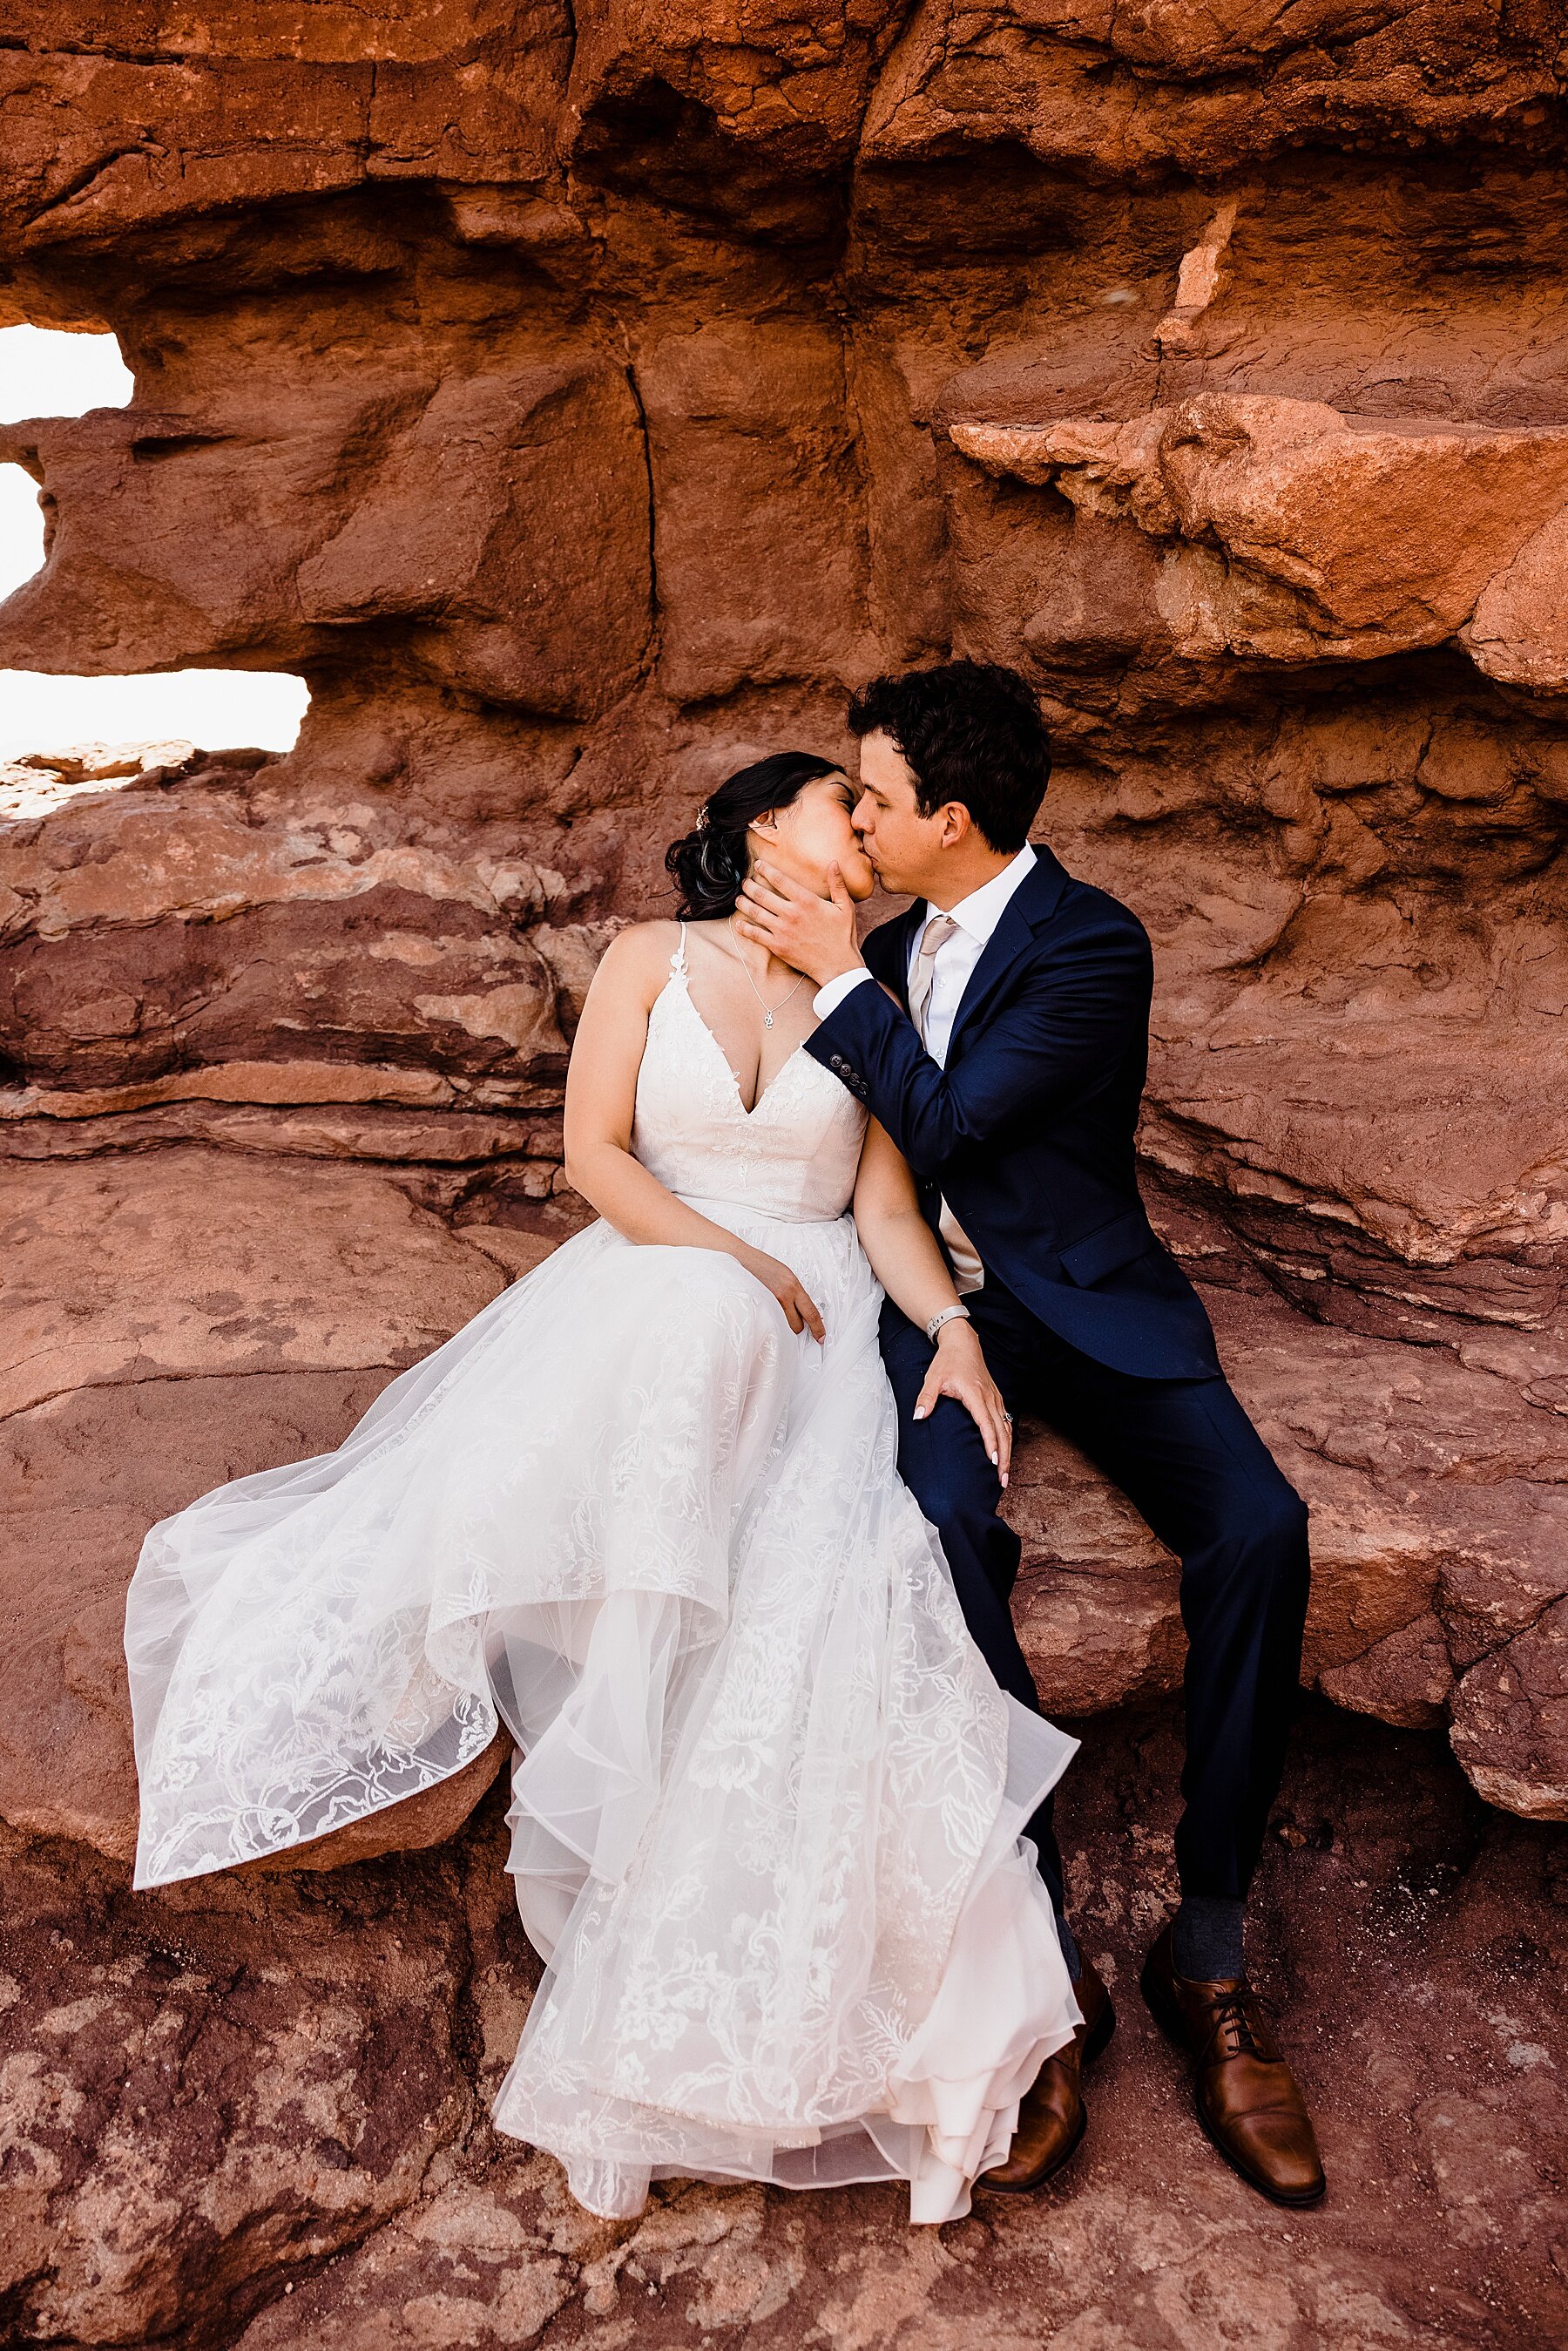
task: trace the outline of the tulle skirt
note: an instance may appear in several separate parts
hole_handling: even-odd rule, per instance
[[[504,1720],[516,1743],[510,1863],[524,1927],[549,1965],[496,2106],[497,2126],[557,2156],[580,2202],[607,2216],[636,2212],[655,2176],[749,2178],[801,2187],[905,2178],[915,2220],[940,2221],[967,2211],[969,2182],[1006,2152],[1023,2091],[1079,2022],[1045,1892],[1021,1832],[1075,1744],[1000,1693],[966,1633],[939,1543],[896,1473],[897,1417],[876,1344],[880,1294],[847,1218],[793,1225],[708,1201],[704,1211],[793,1266],[825,1313],[826,1345],[791,1332],[773,1296],[727,1256],[628,1244],[604,1224],[589,1227],[384,1393],[338,1452],[224,1487],[151,1531],[129,1595],[126,1634],[142,1806],[135,1883],[144,1887],[276,1853],[420,1792],[472,1761]]]

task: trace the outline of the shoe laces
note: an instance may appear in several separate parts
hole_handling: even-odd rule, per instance
[[[1211,2033],[1225,2059],[1249,2055],[1267,2064],[1277,2060],[1277,2050],[1264,2014],[1264,2002],[1250,1985],[1242,1983],[1216,1996],[1211,2013]]]

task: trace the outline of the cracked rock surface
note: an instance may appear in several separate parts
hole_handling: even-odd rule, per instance
[[[1012,2351],[1048,2344],[1191,2351],[1242,2341],[1302,2351],[1333,2340],[1380,2351],[1549,2351],[1568,2324],[1568,2275],[1561,2251],[1562,2030],[1568,1889],[1552,1832],[1481,1804],[1433,1731],[1394,1730],[1313,1702],[1298,1735],[1253,1904],[1253,1962],[1315,2109],[1331,2183],[1324,2207],[1293,2216],[1262,2204],[1212,2157],[1191,2113],[1181,2067],[1140,2006],[1136,1973],[1171,1892],[1177,1729],[1170,1703],[1099,1718],[1063,1792],[1061,1826],[1082,1938],[1114,1989],[1119,2029],[1090,2083],[1091,2136],[1057,2189],[1033,2199],[978,2198],[972,2218],[941,2231],[910,2231],[891,2188],[817,2196],[664,2183],[636,2223],[597,2223],[571,2203],[556,2164],[493,2134],[485,2117],[537,1977],[509,1897],[500,1790],[439,1853],[377,1859],[328,1874],[208,1878],[191,1888],[132,1898],[123,1869],[62,1841],[10,1844],[0,1945],[0,2123],[9,2152],[0,2290],[13,2342],[243,2346],[244,2351],[425,2351],[431,2346],[815,2344],[873,2351],[959,2351],[982,2330]]]

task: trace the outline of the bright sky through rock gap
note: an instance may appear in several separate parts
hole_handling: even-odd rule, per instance
[[[132,677],[57,676],[22,670],[0,670],[0,760],[24,752],[60,750],[83,745],[185,740],[210,748],[252,746],[278,750],[292,747],[309,695],[302,681],[290,675],[200,669]],[[112,335],[78,334],[19,326],[0,330],[0,423],[37,416],[76,415],[96,407],[123,406],[131,397],[132,382]],[[37,570],[43,561],[43,527],[34,483],[19,465],[0,465],[0,599],[7,596]]]

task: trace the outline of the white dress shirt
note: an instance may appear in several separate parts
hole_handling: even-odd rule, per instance
[[[984,884],[947,911],[956,928],[937,951],[925,1023],[925,1050],[941,1067],[945,1065],[954,1024],[966,987],[1007,905],[1036,862],[1033,847],[1026,843],[1010,862]],[[983,1286],[983,1268],[943,1199],[940,1209],[940,1228],[953,1262],[956,1285],[961,1295]],[[813,1006],[819,1020],[826,1019],[856,987],[874,977],[863,967],[830,980],[815,995]],[[908,976],[910,982],[926,924],[936,910],[928,904],[911,935]]]

